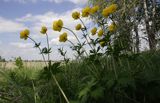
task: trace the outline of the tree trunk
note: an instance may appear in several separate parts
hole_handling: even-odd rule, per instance
[[[143,0],[144,5],[145,17],[146,31],[146,32],[148,35],[149,44],[150,50],[152,50],[156,49],[156,43],[154,31],[153,33],[152,31],[149,24],[149,19],[148,10],[147,1],[145,0]]]
[[[136,35],[136,43],[135,44],[136,48],[136,52],[139,53],[140,49],[139,48],[139,43],[140,43],[139,39],[138,28],[137,24],[134,24],[134,31]]]

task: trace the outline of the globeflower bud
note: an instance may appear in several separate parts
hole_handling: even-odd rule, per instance
[[[73,12],[72,14],[72,18],[76,20],[80,18],[80,13],[78,12]]]
[[[76,25],[75,29],[78,30],[80,30],[82,28],[81,24],[77,24],[79,25]]]
[[[47,30],[47,27],[43,26],[42,27],[40,32],[43,34],[46,34]]]

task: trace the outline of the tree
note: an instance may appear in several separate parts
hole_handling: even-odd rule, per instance
[[[150,50],[152,50],[156,49],[156,37],[158,33],[160,25],[160,2],[159,2],[155,0],[114,0],[89,0],[89,4],[92,5],[101,5],[102,9],[103,8],[108,4],[110,4],[114,3],[118,4],[119,9],[114,18],[112,18],[113,20],[118,22],[119,28],[117,32],[118,35],[117,39],[114,39],[115,45],[116,43],[115,47],[121,49],[121,51],[126,51],[139,52],[140,50],[140,42],[141,38],[139,32],[137,32],[141,29],[137,26],[142,25],[146,27],[144,34],[146,32],[147,39],[149,44]]]
[[[0,56],[0,62],[5,62],[6,60]]]

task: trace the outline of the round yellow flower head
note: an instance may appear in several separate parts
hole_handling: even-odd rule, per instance
[[[43,34],[46,34],[47,30],[47,27],[43,26],[42,27],[40,32]]]
[[[98,33],[98,37],[101,37],[103,34],[103,30],[101,28]]]
[[[81,24],[77,24],[79,25],[76,25],[75,29],[78,30],[80,30],[82,28]]]
[[[102,14],[104,17],[108,17],[110,14],[114,13],[117,9],[117,5],[115,4],[114,4],[110,5],[110,6],[105,8],[104,10],[103,8]]]
[[[20,38],[26,40],[28,37],[30,33],[31,32],[27,29],[26,29],[20,32]]]
[[[90,13],[91,8],[90,7],[86,7],[82,9],[82,17],[88,17]]]
[[[90,11],[90,14],[94,14],[95,13],[99,10],[99,6],[98,5],[93,7],[92,7]]]
[[[105,45],[105,41],[100,41],[99,43],[101,47],[104,47]]]
[[[53,30],[55,31],[59,31],[60,32],[63,26],[63,22],[60,18],[59,20],[53,22]]]
[[[109,27],[108,25],[108,30],[111,32],[115,31],[116,27],[116,26],[113,22]]]
[[[62,42],[66,42],[68,40],[67,37],[67,33],[65,32],[59,36],[59,41]]]
[[[95,26],[91,31],[92,35],[95,35],[97,31],[97,28]]]
[[[72,14],[72,18],[76,20],[80,18],[80,13],[76,11],[77,12],[73,12]]]

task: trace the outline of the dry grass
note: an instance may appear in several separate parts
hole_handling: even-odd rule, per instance
[[[42,68],[46,65],[45,64],[44,62],[32,62],[28,61],[30,62],[23,62],[24,67],[27,68],[41,69]],[[12,69],[16,68],[15,62],[0,62],[0,68],[3,69]]]

